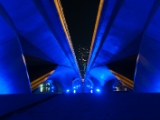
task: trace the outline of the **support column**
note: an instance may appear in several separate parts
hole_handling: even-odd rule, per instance
[[[144,34],[140,49],[139,54],[137,59],[137,63],[135,72],[134,87],[134,92],[160,92],[160,25],[159,20],[160,22],[160,7],[159,7],[156,12],[154,16]]]
[[[5,15],[5,13],[2,13],[1,9],[0,12],[0,34],[0,94],[18,94],[31,93],[29,77],[28,76],[27,70],[25,65],[25,61],[20,45],[19,40],[12,26],[8,21],[9,21]]]

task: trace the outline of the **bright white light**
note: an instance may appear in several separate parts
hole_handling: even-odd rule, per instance
[[[43,92],[43,87],[40,87],[40,92]]]
[[[68,92],[71,90],[66,90]]]
[[[76,90],[74,90],[73,93],[76,93]]]
[[[40,87],[43,87],[43,84],[41,84]]]
[[[95,90],[98,92],[100,92],[100,89]]]
[[[24,55],[22,53],[22,59],[26,67],[26,61]]]
[[[93,90],[89,91],[92,93],[93,93]]]

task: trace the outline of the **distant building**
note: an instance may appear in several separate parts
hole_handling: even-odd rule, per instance
[[[78,52],[78,59],[79,67],[82,77],[84,78],[87,64],[88,60],[89,51],[89,47],[87,46],[83,46],[79,45]]]

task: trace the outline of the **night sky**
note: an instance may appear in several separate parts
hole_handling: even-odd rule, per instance
[[[64,14],[68,27],[72,41],[76,55],[77,59],[78,57],[78,49],[79,45],[86,46],[90,47],[91,42],[94,28],[96,19],[99,2],[99,0],[61,0],[61,2],[63,9]],[[27,66],[31,81],[34,80],[48,72],[49,72],[53,69],[55,69],[57,65],[31,56],[25,55]],[[42,69],[43,67],[43,71]]]
[[[92,38],[95,24],[98,10],[99,2],[101,0],[61,0],[61,5],[62,3],[63,10],[66,20],[71,37],[74,48],[76,55],[77,59],[78,53],[78,47],[79,45],[86,46],[89,48],[90,48]],[[113,63],[108,64],[107,66],[111,69],[133,80],[134,76],[135,65],[136,61],[136,55],[129,57],[122,60],[117,61]],[[129,66],[131,67],[128,67]]]
[[[68,25],[68,27],[72,41],[75,51],[77,57],[77,53],[78,47],[79,45],[84,46],[88,46],[90,49],[90,46],[94,29],[97,13],[99,4],[99,0],[61,0],[61,2],[63,9],[64,15],[66,19],[66,21]]]
[[[79,54],[78,52],[78,49],[79,45],[90,48],[92,38],[95,24],[96,19],[98,10],[99,2],[99,0],[61,0],[61,2],[63,9],[64,14],[68,27],[72,41],[76,56],[77,59]],[[122,60],[116,61],[117,62],[107,64],[108,67],[113,70],[133,80],[136,61],[137,55],[132,55],[134,56],[131,56]],[[46,67],[45,68],[49,73],[50,69],[55,69],[56,64],[53,64],[34,58],[30,56],[28,58],[26,55],[26,59],[28,67],[28,69],[31,76],[33,73],[33,78],[32,76],[30,77],[34,79],[39,77],[43,74],[37,74],[34,72],[32,71],[38,71],[39,68],[38,65],[36,67],[32,65],[35,63],[38,63],[42,65],[43,69],[45,64]],[[33,69],[34,68],[38,68],[37,70]],[[52,66],[51,68],[46,66]],[[78,62],[78,63],[80,67],[79,60]]]

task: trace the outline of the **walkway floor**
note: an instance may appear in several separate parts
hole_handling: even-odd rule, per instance
[[[0,116],[0,120],[6,119],[9,120],[160,120],[160,94],[144,94],[126,93],[116,92],[114,93],[100,93],[88,94],[90,93],[84,94],[74,94],[40,95],[18,95],[4,96],[0,96],[1,105],[0,110],[1,112]]]

